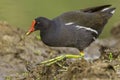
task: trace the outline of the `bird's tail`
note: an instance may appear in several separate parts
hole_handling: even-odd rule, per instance
[[[82,9],[83,12],[93,13],[100,12],[113,14],[115,12],[115,8],[109,7],[112,5],[101,5],[103,6],[90,7],[91,8]]]
[[[100,11],[106,13],[114,14],[116,8],[104,8],[104,9]]]
[[[112,7],[109,7],[112,5],[104,5],[100,6],[92,7],[84,9],[83,9],[80,11],[91,13],[100,13],[105,19],[109,19],[114,13],[116,8]]]
[[[112,5],[102,5],[100,6],[92,7],[84,9],[82,9],[83,12],[87,12],[91,13],[95,12],[99,12],[104,9],[110,7]]]
[[[110,16],[111,18],[114,13],[116,8],[112,7],[110,8],[105,8],[102,10],[101,11],[102,16],[106,18],[107,20],[108,18],[109,20]]]

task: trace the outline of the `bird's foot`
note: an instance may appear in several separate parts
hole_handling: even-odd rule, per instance
[[[64,66],[59,63],[56,63],[58,66],[62,68],[63,69],[58,70],[61,72],[63,72],[68,71],[68,67]]]
[[[46,64],[44,65],[49,66],[60,61],[64,59],[77,58],[83,58],[84,56],[85,55],[80,53],[80,55],[70,55],[72,54],[62,55],[49,60],[41,62],[41,64]]]

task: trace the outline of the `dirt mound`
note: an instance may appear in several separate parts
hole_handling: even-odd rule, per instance
[[[56,64],[49,66],[41,65],[37,63],[40,63],[42,61],[55,57],[59,55],[68,53],[77,54],[79,51],[77,49],[71,48],[52,48],[45,45],[38,39],[36,35],[33,34],[27,37],[25,35],[25,31],[22,30],[18,28],[14,28],[5,22],[0,22],[0,80],[5,80],[3,79],[12,80],[98,80],[111,80],[111,79],[115,80],[119,80],[120,78],[120,38],[118,37],[113,37],[101,40],[97,40],[94,44],[95,46],[90,46],[89,52],[92,51],[97,51],[96,46],[95,48],[96,44],[98,48],[99,47],[101,55],[101,56],[99,59],[95,60],[88,60],[92,62],[88,62],[88,61],[82,59],[78,59],[74,60],[75,59],[69,59],[58,62],[63,66],[58,66],[60,65]],[[117,32],[117,34],[120,34],[120,33]],[[115,34],[113,30],[113,34]]]
[[[50,58],[56,56],[58,54],[62,53],[66,53],[66,48],[58,49],[54,49],[50,48],[42,43],[39,39],[37,39],[36,35],[32,34],[32,35],[26,37],[25,35],[25,31],[22,30],[18,28],[11,27],[8,23],[4,22],[0,22],[0,33],[1,31],[0,36],[0,78],[1,78],[0,80],[7,76],[17,76],[15,75],[19,73],[21,74],[27,71],[26,66],[29,63],[34,64],[32,65],[39,63],[44,60],[48,58]],[[67,49],[67,50],[68,53],[73,52],[71,53],[75,53],[77,52],[72,49]],[[52,55],[53,54],[55,55]]]

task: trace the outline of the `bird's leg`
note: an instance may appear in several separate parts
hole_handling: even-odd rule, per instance
[[[83,51],[80,51],[80,56],[83,57],[85,56],[83,55],[85,55]]]
[[[49,66],[60,61],[64,59],[77,58],[83,58],[84,57],[84,53],[82,52],[80,52],[80,55],[74,55],[68,54],[59,56],[52,59],[41,62],[41,64],[45,64],[45,65]]]
[[[52,59],[41,62],[41,64],[44,64],[48,66],[55,63],[64,59],[65,57],[65,55],[61,55],[61,56],[56,57]]]

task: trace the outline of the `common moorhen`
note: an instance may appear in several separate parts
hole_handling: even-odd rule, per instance
[[[100,6],[94,7],[78,10],[66,12],[57,17],[50,20],[50,19],[43,17],[38,17],[33,20],[32,25],[30,29],[26,34],[27,35],[28,35],[33,32],[37,30],[40,30],[40,33],[41,39],[46,45],[54,47],[74,47],[80,50],[80,52],[81,52],[87,47],[99,36],[108,20],[113,14],[115,12],[115,8],[109,6],[112,6],[110,5],[104,5]],[[79,58],[84,55],[82,52],[81,55],[63,55],[47,61],[41,62],[48,65],[49,65],[61,60],[64,58]]]

